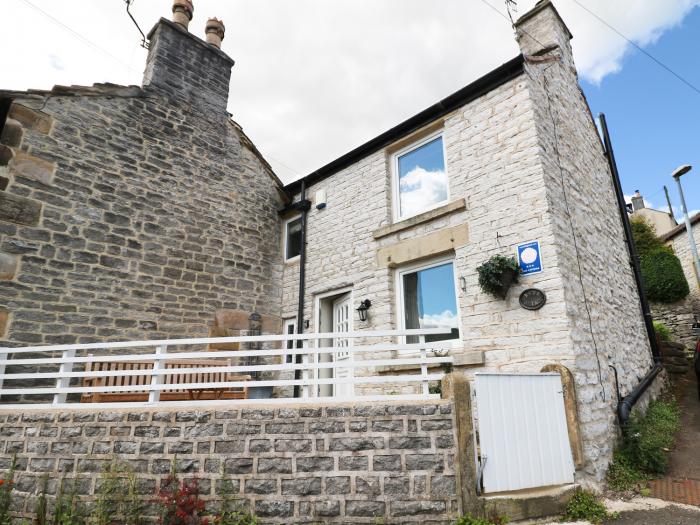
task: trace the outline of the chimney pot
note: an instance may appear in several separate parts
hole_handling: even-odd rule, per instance
[[[210,18],[207,22],[205,30],[207,43],[219,49],[221,48],[222,40],[224,39],[225,31],[225,27],[222,21],[221,21],[216,18]]]
[[[638,211],[636,210],[644,209],[645,207],[644,199],[643,198],[638,189],[637,191],[636,189],[635,193],[631,199],[631,203],[632,205],[633,211]]]
[[[173,21],[188,30],[189,23],[193,17],[193,4],[192,0],[174,0],[172,9],[173,15]]]

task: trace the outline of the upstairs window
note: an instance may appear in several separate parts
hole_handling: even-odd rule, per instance
[[[445,155],[443,138],[441,134],[434,134],[398,152],[393,156],[394,190],[394,211],[396,220],[403,220],[447,203],[449,197],[448,190],[448,180],[445,165]]]
[[[301,254],[301,218],[299,217],[290,220],[285,223],[285,241],[284,246],[285,260],[287,261],[295,259]]]

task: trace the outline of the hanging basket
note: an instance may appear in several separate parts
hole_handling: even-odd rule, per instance
[[[518,278],[520,274],[520,269],[518,264],[514,257],[507,257],[500,255],[494,255],[487,261],[476,269],[479,275],[479,283],[482,290],[491,295],[500,299],[505,299],[510,288],[514,284],[518,282]]]

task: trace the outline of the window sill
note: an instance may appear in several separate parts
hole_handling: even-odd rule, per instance
[[[454,361],[453,366],[457,367],[480,366],[484,364],[484,351],[471,351],[464,353],[459,353],[454,355]],[[420,365],[386,365],[384,366],[377,367],[377,372],[380,374],[390,374],[399,372],[414,371],[420,371]],[[433,370],[441,368],[442,364],[437,363],[428,365],[428,370]]]
[[[428,222],[437,218],[459,211],[466,209],[466,200],[461,198],[439,207],[414,216],[396,223],[376,229],[373,233],[374,239],[379,239],[387,236],[407,229],[422,223]]]
[[[285,259],[284,262],[285,265],[292,265],[298,263],[300,260],[300,256],[296,256],[289,259]]]

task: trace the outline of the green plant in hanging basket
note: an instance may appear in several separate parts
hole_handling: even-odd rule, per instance
[[[501,255],[495,255],[476,269],[479,275],[479,285],[483,291],[501,299],[505,299],[508,291],[512,284],[517,283],[519,275],[521,271],[517,261],[514,257],[508,257]]]

